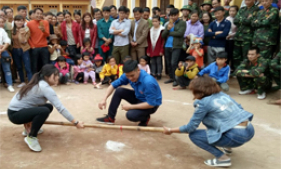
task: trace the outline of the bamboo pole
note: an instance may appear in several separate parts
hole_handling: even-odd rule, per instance
[[[98,128],[113,129],[126,130],[128,130],[143,131],[148,132],[162,132],[164,131],[162,127],[147,127],[131,126],[114,125],[100,124],[84,124],[84,127],[94,128]],[[48,121],[47,121],[43,124],[57,125],[68,126],[75,126],[72,123],[66,122]]]

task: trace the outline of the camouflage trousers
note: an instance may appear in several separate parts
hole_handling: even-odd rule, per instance
[[[274,50],[274,46],[269,46],[257,45],[260,50],[260,56],[261,56],[266,59],[271,59],[273,55],[274,51],[272,50]]]
[[[272,80],[274,80],[279,87],[280,88],[281,88],[280,81],[281,80],[280,77],[281,73],[280,75],[280,70],[277,70],[273,68],[272,67],[270,64],[270,72]]]
[[[251,42],[245,42],[239,41],[235,41],[234,45],[233,56],[233,61],[232,65],[234,70],[236,70],[236,68],[240,65],[243,60],[247,58],[247,54],[249,49],[251,46]]]
[[[251,89],[257,89],[259,95],[260,94],[261,94],[266,91],[266,90],[271,88],[272,84],[272,83],[269,77],[264,76],[262,77],[249,78],[243,77],[237,77],[238,83],[239,81],[240,90],[243,91]]]

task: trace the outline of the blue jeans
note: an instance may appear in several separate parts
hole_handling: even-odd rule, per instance
[[[23,65],[22,63],[24,63],[24,65],[26,72],[28,80],[29,81],[31,80],[32,76],[31,65],[30,60],[29,51],[22,52],[24,51],[20,48],[13,48],[12,53],[13,59],[16,66],[18,70],[21,82],[22,82],[26,81],[24,80]]]
[[[9,56],[9,53],[7,51],[3,51],[1,54],[1,56],[2,56],[0,60],[1,64],[4,74],[6,80],[6,84],[7,82],[8,86],[12,86],[12,78],[11,69],[10,67],[11,63],[9,62],[4,61],[4,56]]]
[[[212,144],[209,144],[207,138],[206,130],[199,129],[189,134],[190,139],[194,144],[203,149],[209,152],[215,156],[217,158],[218,158],[225,154],[220,150],[216,147],[222,147],[231,148],[238,147],[251,140],[255,133],[252,124],[247,124],[249,125],[245,128],[233,128],[226,132],[222,134],[221,139],[216,142]]]

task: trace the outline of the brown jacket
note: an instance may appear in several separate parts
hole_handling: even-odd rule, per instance
[[[136,32],[136,43],[139,45],[136,47],[147,47],[148,45],[147,41],[147,37],[149,29],[149,23],[145,20],[142,18],[139,21],[138,26]],[[132,42],[133,42],[134,33],[135,27],[135,21],[134,19],[131,23],[131,27],[129,35],[129,41]]]
[[[30,36],[30,32],[28,28],[29,27],[26,27],[24,28],[26,32],[25,33],[24,35],[23,35],[19,33],[18,34],[18,39],[20,42],[20,45],[23,51],[24,52],[30,49],[30,44],[29,46],[28,40]],[[25,43],[21,43],[22,42],[27,42]],[[12,34],[13,36],[13,31]]]

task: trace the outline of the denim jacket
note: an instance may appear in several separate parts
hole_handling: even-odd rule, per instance
[[[253,114],[246,111],[242,108],[240,104],[239,104],[229,96],[222,92],[218,92],[220,93],[213,94],[204,98],[200,100],[196,100],[194,103],[195,111],[193,115],[188,124],[180,127],[180,132],[191,133],[195,131],[201,122],[207,127],[207,138],[210,145],[216,142],[221,138],[222,134],[231,129],[242,122],[247,121],[247,120],[251,121],[253,117]]]

